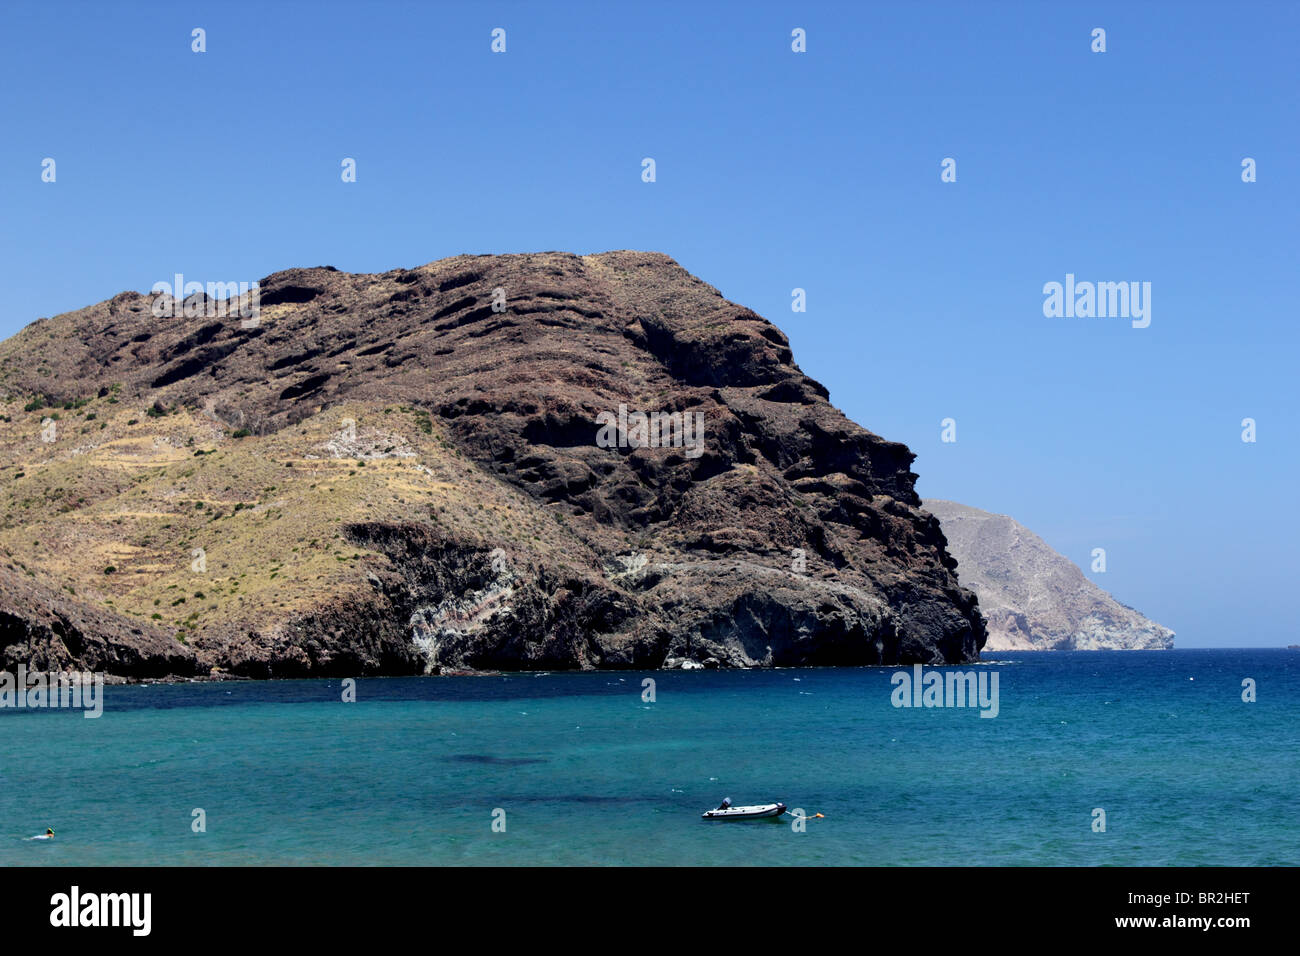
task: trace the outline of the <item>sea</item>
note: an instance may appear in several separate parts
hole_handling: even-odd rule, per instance
[[[496,676],[224,682],[107,686],[102,716],[90,720],[74,709],[0,709],[0,865],[485,865],[1216,866],[1300,864],[1300,653],[1279,648],[1148,652],[1021,652],[987,655],[979,664],[929,671],[982,675],[998,707],[897,706],[909,667],[500,674]],[[775,820],[711,823],[700,816],[729,796],[735,806],[783,801],[791,811]]]

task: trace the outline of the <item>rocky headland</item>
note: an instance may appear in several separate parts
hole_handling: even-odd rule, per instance
[[[379,274],[347,274],[328,267],[293,269],[261,279],[255,321],[199,292],[168,312],[157,293],[125,292],[97,305],[32,323],[0,347],[0,667],[97,669],[132,678],[415,674],[464,669],[557,669],[959,663],[977,659],[986,635],[974,595],[958,583],[938,520],[920,506],[910,450],[853,423],[829,403],[827,389],[798,369],[784,333],[659,253],[463,256]],[[636,413],[658,414],[663,435],[640,431]],[[690,421],[702,423],[699,442],[673,440]],[[597,441],[601,415],[613,425],[615,441]]]
[[[1053,550],[1046,542],[1013,519],[949,501],[926,499],[922,505],[940,519],[951,552],[957,560],[959,581],[976,592],[988,625],[988,651],[1039,650],[1170,649],[1175,633],[1116,600],[1086,577],[1072,561]]]

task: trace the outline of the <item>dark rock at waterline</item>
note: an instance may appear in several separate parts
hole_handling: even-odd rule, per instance
[[[143,622],[134,622],[117,613],[61,593],[10,568],[0,567],[0,670],[12,671],[21,663],[31,672],[89,671],[148,678],[197,674],[199,667],[195,653],[164,630]]]

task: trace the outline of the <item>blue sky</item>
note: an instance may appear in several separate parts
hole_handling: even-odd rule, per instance
[[[282,268],[328,264],[349,271],[382,271],[462,253],[657,249],[788,332],[798,362],[852,419],[915,450],[920,493],[1012,515],[1088,571],[1092,548],[1107,549],[1107,573],[1089,575],[1118,598],[1178,631],[1178,646],[1262,646],[1300,642],[1289,603],[1299,538],[1295,299],[1300,147],[1300,3],[1006,3],[366,3],[62,4],[7,2],[0,17],[0,333],[173,276],[253,281]],[[1142,330],[1119,318],[1044,318],[1042,285],[1070,273],[1080,280],[1151,282],[1151,325]],[[357,159],[357,183],[340,182],[341,158]],[[507,53],[490,53],[492,28],[506,29]],[[190,52],[192,28],[207,30],[207,53]],[[1258,182],[1241,182],[1242,158],[1257,160]],[[807,312],[791,312],[792,288],[807,289]],[[939,181],[944,157],[957,160],[957,182]],[[793,28],[807,30],[807,53],[790,51]],[[641,182],[642,158],[656,159],[657,182]],[[1257,420],[1258,441],[1241,441],[1242,418]],[[956,419],[957,442],[941,442],[941,420]],[[56,159],[57,182],[41,182],[43,158]],[[1093,28],[1106,29],[1106,53],[1091,52]]]

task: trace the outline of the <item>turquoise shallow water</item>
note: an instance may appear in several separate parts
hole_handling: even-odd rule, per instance
[[[356,703],[341,703],[339,680],[108,687],[104,717],[87,721],[78,712],[0,710],[0,864],[118,865],[335,864],[532,864],[1235,865],[1300,863],[1299,653],[1280,650],[1010,654],[964,670],[998,672],[1000,714],[987,720],[975,709],[904,709],[891,706],[891,668],[519,675],[498,677],[359,680]],[[740,803],[776,801],[826,815],[797,834],[788,823],[705,824],[698,815],[725,795]],[[1249,676],[1258,684],[1258,702],[1242,703],[1241,681]],[[191,832],[192,809],[206,811],[207,832]],[[1107,832],[1092,832],[1092,810],[1106,810]],[[644,677],[656,680],[656,702],[640,699]],[[48,825],[57,829],[54,842],[26,841]],[[495,808],[505,810],[506,832],[491,830]]]

